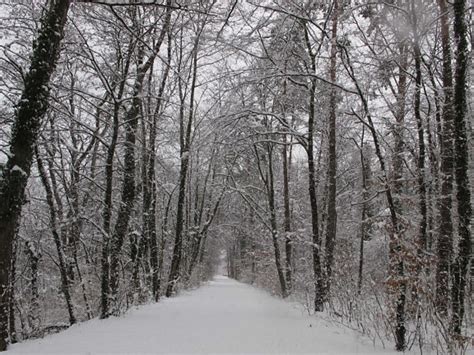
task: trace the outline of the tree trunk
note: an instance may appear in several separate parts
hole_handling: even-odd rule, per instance
[[[119,307],[117,298],[119,283],[119,269],[120,255],[125,237],[128,231],[128,227],[136,196],[135,173],[136,168],[135,153],[136,132],[141,105],[141,93],[145,74],[142,69],[142,62],[139,58],[139,68],[133,94],[132,105],[125,118],[126,126],[125,151],[122,191],[122,198],[115,227],[114,232],[110,241],[111,245],[110,262],[110,296],[114,309],[112,310],[116,315],[119,311]]]
[[[24,201],[24,192],[30,172],[33,157],[33,153],[42,119],[47,109],[49,93],[48,86],[52,74],[56,66],[61,41],[69,7],[71,0],[58,0],[50,2],[50,6],[41,20],[41,27],[33,49],[32,58],[29,70],[24,79],[24,87],[21,98],[17,106],[14,124],[10,141],[10,153],[3,175],[0,188],[0,243],[2,247],[0,251],[0,304],[0,351],[6,350],[8,334],[8,294],[7,290],[10,284],[9,276],[13,242]]]
[[[186,126],[186,130],[181,129],[181,150],[180,154],[181,158],[181,163],[179,181],[178,202],[177,206],[175,239],[172,258],[171,265],[166,292],[166,297],[170,297],[174,294],[176,285],[180,278],[180,272],[183,249],[183,234],[184,214],[186,195],[186,184],[190,155],[191,133],[193,125],[194,109],[194,98],[197,74],[197,70],[198,36],[194,48],[192,70],[193,70],[188,121]],[[180,114],[183,128],[184,112],[183,114],[184,106]],[[182,106],[185,104],[182,101]]]
[[[403,244],[404,234],[404,229],[399,220],[403,212],[401,196],[403,193],[403,174],[404,160],[403,156],[405,148],[403,133],[404,132],[405,110],[406,102],[408,54],[406,44],[402,42],[399,46],[400,61],[399,63],[398,88],[395,112],[395,126],[393,132],[394,136],[393,169],[392,207],[396,222],[394,223],[390,232],[389,251],[389,276],[393,282],[388,284],[388,289],[395,301],[395,311],[396,325],[395,329],[397,350],[404,350],[406,346],[405,339],[405,314],[406,292],[405,268]]]
[[[31,305],[28,314],[28,319],[31,330],[31,334],[34,336],[39,334],[40,326],[40,302],[38,286],[38,268],[39,260],[40,256],[36,246],[32,242],[28,241],[26,244],[26,250],[28,255],[28,259],[30,268],[30,277],[31,299],[30,298]]]
[[[267,171],[264,175],[260,162],[259,154],[255,145],[255,152],[261,178],[265,185],[267,195],[270,217],[270,223],[272,239],[274,251],[274,255],[281,292],[282,297],[284,298],[288,296],[284,271],[281,259],[280,247],[278,240],[278,230],[275,200],[274,180],[272,147],[267,142],[266,150],[268,162],[267,165]]]
[[[159,298],[159,281],[158,252],[158,246],[156,226],[157,205],[156,184],[155,168],[156,160],[156,150],[155,146],[156,142],[157,118],[161,113],[163,97],[170,68],[170,66],[166,65],[158,92],[158,100],[153,117],[152,125],[149,136],[149,142],[150,142],[147,172],[148,176],[147,179],[149,186],[150,197],[146,199],[148,203],[145,204],[145,211],[147,211],[146,227],[145,230],[148,234],[147,238],[150,242],[150,261],[151,269],[152,291],[153,298],[157,302]],[[169,30],[168,33],[168,46],[167,50],[169,63],[171,60],[171,53],[172,45]]]
[[[469,145],[470,161],[470,168],[469,166],[470,174],[470,181],[471,187],[474,186],[474,110],[474,85],[471,85],[469,90],[470,98],[468,105],[468,112],[471,119],[467,121],[470,139]],[[474,289],[474,252],[472,252],[470,260],[470,277],[469,288],[472,292]],[[474,50],[472,50],[474,47],[474,36],[471,35],[471,44],[470,69],[470,74],[471,82],[474,77]],[[471,209],[474,205],[474,194],[471,192]],[[471,228],[474,228],[474,212],[471,216]],[[471,244],[474,244],[473,236],[471,232]],[[468,308],[472,311],[472,305]]]
[[[284,271],[281,259],[280,250],[278,239],[278,231],[276,211],[275,202],[274,177],[272,157],[272,148],[267,146],[268,156],[268,184],[269,196],[268,194],[271,219],[272,235],[272,239],[274,248],[275,260],[278,275],[280,283],[282,297],[285,298],[288,296]]]
[[[328,164],[327,172],[328,182],[327,209],[327,222],[325,240],[325,263],[323,301],[329,301],[330,297],[330,292],[332,277],[332,269],[334,261],[334,251],[336,242],[337,222],[336,199],[336,183],[337,163],[336,140],[336,87],[331,87],[329,102],[329,111]],[[334,84],[336,81],[337,49],[337,34],[339,10],[338,0],[333,0],[333,13],[331,37],[330,81]]]
[[[182,255],[183,251],[183,231],[185,202],[186,182],[186,178],[189,161],[189,150],[185,147],[181,152],[181,164],[179,181],[178,202],[177,206],[176,223],[175,240],[173,250],[171,267],[168,280],[168,285],[166,291],[166,297],[171,297],[175,291],[176,284],[179,280]]]
[[[118,91],[116,97],[114,97],[114,102],[112,118],[112,133],[111,140],[107,147],[107,152],[105,164],[105,178],[106,184],[104,198],[104,205],[102,213],[102,220],[103,236],[101,248],[101,280],[100,313],[100,318],[105,320],[109,315],[109,286],[110,270],[109,257],[112,210],[113,174],[114,159],[118,137],[120,109],[126,81],[125,77],[129,69],[131,57],[131,53],[128,53],[127,59],[122,73],[123,77],[118,86]]]
[[[159,253],[158,274],[157,286],[158,296],[160,291],[163,274],[164,257],[165,253],[166,244],[168,235],[168,226],[169,216],[171,205],[174,189],[170,194],[167,201],[162,224],[161,233],[161,237]]]
[[[113,173],[113,162],[117,143],[119,123],[119,117],[120,105],[117,101],[114,106],[112,129],[112,136],[111,141],[108,146],[105,167],[105,171],[106,185],[104,199],[104,208],[102,213],[103,221],[103,237],[101,249],[101,299],[100,318],[103,319],[109,317],[109,278],[110,274],[109,255],[112,208]]]
[[[368,234],[368,224],[367,219],[370,215],[368,212],[368,201],[369,197],[368,182],[370,175],[370,160],[365,156],[364,151],[364,144],[365,128],[363,125],[362,132],[361,142],[359,148],[361,168],[361,185],[362,193],[361,216],[359,242],[359,259],[358,276],[358,280],[357,287],[359,296],[362,292],[363,280],[364,258],[364,244]]]
[[[453,109],[452,105],[453,89],[453,85],[451,63],[451,56],[448,12],[446,0],[437,0],[439,5],[441,28],[441,35],[443,58],[443,78],[444,100],[442,119],[443,123],[442,131],[440,135],[441,157],[441,195],[438,201],[438,205],[440,216],[440,222],[437,249],[438,261],[436,273],[436,308],[439,314],[443,317],[447,317],[448,313],[449,295],[449,281],[450,265],[452,254],[453,232],[453,228],[451,212],[452,207],[453,173]]]
[[[455,174],[457,190],[457,207],[459,222],[458,228],[459,238],[458,254],[453,266],[452,309],[452,329],[454,333],[460,335],[465,308],[464,304],[469,261],[471,252],[471,239],[470,224],[472,215],[470,183],[468,174],[469,162],[469,152],[466,121],[467,113],[467,82],[468,56],[467,28],[465,19],[466,13],[466,0],[454,0],[454,38],[457,45],[454,97],[454,102],[455,162]]]
[[[283,183],[284,205],[284,220],[285,242],[285,260],[286,282],[287,292],[290,293],[292,288],[292,245],[292,241],[291,234],[292,230],[291,221],[290,193],[289,184],[289,171],[291,171],[291,158],[288,157],[288,145],[287,136],[285,133],[284,137],[282,154],[283,168]]]
[[[316,83],[314,78],[311,78],[309,85],[308,108],[308,139],[306,148],[308,167],[308,186],[311,210],[312,240],[312,250],[315,296],[314,301],[315,311],[319,312],[323,311],[324,300],[323,295],[323,282],[320,252],[320,242],[318,214],[316,175],[314,152],[314,136],[315,114],[315,107]],[[312,51],[308,31],[304,23],[304,31],[306,46],[311,63],[312,74],[316,72],[316,56]]]

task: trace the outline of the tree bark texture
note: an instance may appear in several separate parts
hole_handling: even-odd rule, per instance
[[[452,77],[449,23],[447,4],[445,0],[437,0],[440,13],[441,36],[443,59],[443,83],[444,99],[442,117],[442,131],[440,135],[441,163],[440,171],[441,189],[441,195],[438,200],[439,216],[440,223],[439,228],[437,248],[438,260],[436,274],[436,308],[441,317],[447,317],[448,313],[449,297],[449,286],[450,266],[452,254],[453,242],[453,225],[451,212],[452,206],[453,178],[453,170],[454,166],[453,157],[454,149],[453,128],[453,109],[452,105],[453,97],[453,81]]]

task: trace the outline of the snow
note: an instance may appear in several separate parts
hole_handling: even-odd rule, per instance
[[[27,176],[26,172],[20,167],[17,165],[15,165],[15,167],[14,165],[10,171],[12,172],[16,172],[17,171],[22,174],[26,176]]]
[[[400,354],[393,351],[373,346],[369,340],[350,330],[333,325],[315,316],[310,316],[306,314],[294,304],[271,296],[263,291],[222,276],[217,276],[214,280],[199,289],[183,293],[177,297],[132,310],[122,317],[103,320],[97,319],[74,326],[61,333],[48,336],[44,338],[13,345],[7,353],[42,353],[47,354],[60,353],[64,354],[71,353],[90,354],[101,353],[293,353],[332,354]]]

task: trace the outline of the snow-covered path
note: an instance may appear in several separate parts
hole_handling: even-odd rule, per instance
[[[46,354],[59,353],[194,353],[294,353],[331,354],[385,354],[394,352],[374,347],[368,340],[358,336],[353,332],[330,324],[313,316],[308,316],[294,305],[273,297],[262,291],[222,276],[217,276],[213,281],[197,290],[185,293],[176,298],[164,300],[160,303],[141,307],[128,313],[124,317],[105,320],[95,320],[77,325],[61,333],[49,336],[43,339],[29,341],[12,346],[9,353],[42,353]]]

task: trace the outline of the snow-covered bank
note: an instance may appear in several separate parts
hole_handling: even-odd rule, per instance
[[[399,354],[393,351],[373,346],[370,341],[349,330],[332,325],[316,317],[307,315],[293,305],[269,295],[263,291],[219,275],[207,285],[197,290],[185,293],[176,298],[164,300],[160,303],[141,307],[131,311],[123,317],[104,320],[95,320],[72,327],[64,332],[12,346],[8,353],[42,353],[46,354],[59,353],[190,353],[290,353],[335,354]]]

